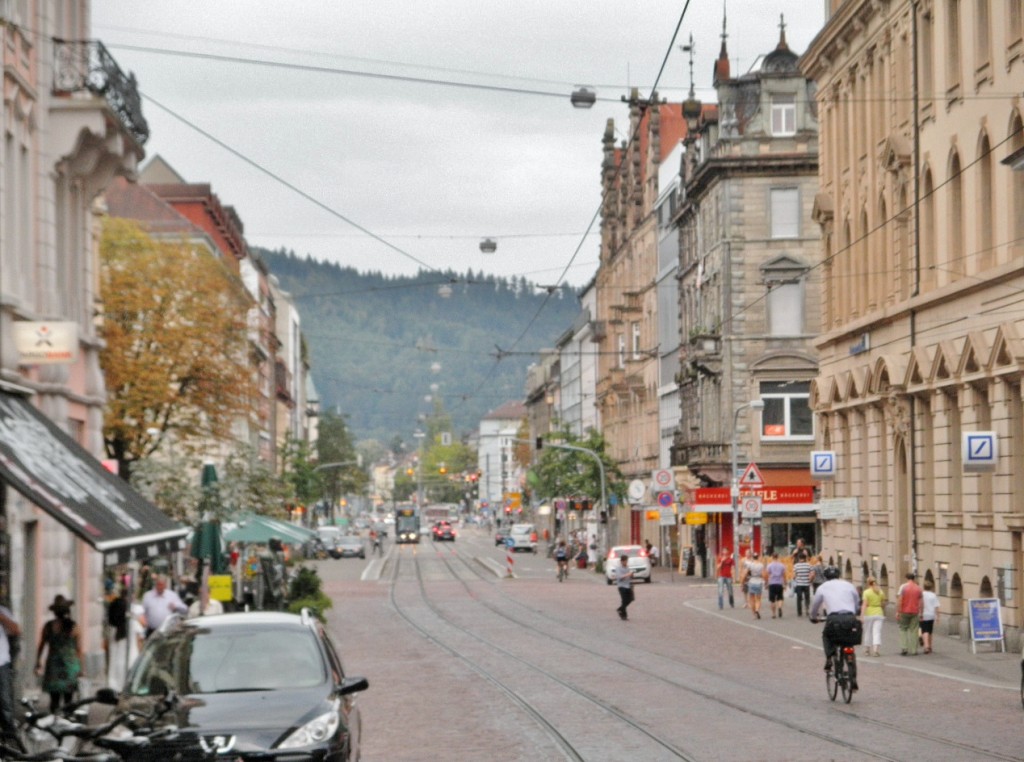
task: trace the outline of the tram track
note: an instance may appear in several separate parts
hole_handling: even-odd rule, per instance
[[[744,714],[868,756],[896,762],[900,759],[884,753],[875,752],[792,720],[781,719],[774,715],[693,687],[646,668],[635,661],[629,661],[613,655],[601,654],[608,660],[630,670],[692,695]],[[831,709],[836,714],[889,730],[907,737],[925,741],[978,756],[1010,762],[1019,760],[1019,756],[1005,754],[948,738],[919,731],[862,714],[845,707]],[[519,627],[529,630],[551,640],[590,655],[594,653],[567,638],[562,638],[548,630],[543,630],[509,614],[497,606],[477,596],[463,578],[456,573],[448,559],[441,556],[442,560],[471,597],[480,605]],[[523,607],[521,602],[503,592],[493,579],[483,573],[472,563],[459,554],[452,553],[473,575],[495,588],[503,598]],[[647,649],[648,654],[699,672],[717,680],[723,680],[722,676],[698,665],[690,664]],[[565,622],[528,607],[529,613],[563,627]]]
[[[530,670],[539,674],[610,715],[653,742],[656,746],[670,753],[675,759],[696,761],[697,757],[647,729],[633,718],[589,692],[461,625],[445,614],[429,599],[419,559],[414,554],[413,559],[418,588],[423,602],[434,615],[451,627]],[[395,593],[403,554],[396,561],[393,568],[390,593],[391,605],[410,626],[441,649],[459,659],[473,671],[483,677],[530,717],[552,740],[568,759],[584,760],[576,746],[524,696],[480,664],[460,652],[418,623],[398,603]],[[438,552],[454,580],[465,586],[465,582]]]

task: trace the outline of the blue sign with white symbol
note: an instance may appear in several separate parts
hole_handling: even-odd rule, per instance
[[[830,480],[835,478],[836,474],[836,453],[833,451],[811,451],[810,465],[811,477],[816,480]]]
[[[510,536],[505,538],[505,545],[509,548],[513,548],[514,546],[514,539]]]
[[[658,493],[657,500],[659,507],[670,507],[675,503],[673,493],[665,491]]]
[[[962,456],[963,472],[968,473],[995,472],[998,460],[998,440],[996,432],[988,431],[979,431],[977,432],[963,432],[962,437]]]

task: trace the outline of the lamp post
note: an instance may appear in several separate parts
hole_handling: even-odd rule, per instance
[[[423,460],[422,443],[426,433],[420,430],[416,430],[413,435],[419,442],[418,444],[419,456],[417,464],[417,507],[422,512],[424,499],[423,488],[423,477],[422,470]]]
[[[762,399],[755,399],[736,408],[733,418],[731,449],[731,498],[733,529],[733,548],[734,574],[739,570],[738,536],[738,518],[739,486],[737,474],[738,467],[737,460],[737,435],[738,419],[740,412],[746,409],[753,411],[762,411],[765,405]]]

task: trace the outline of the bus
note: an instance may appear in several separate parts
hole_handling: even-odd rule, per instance
[[[395,534],[397,543],[419,543],[420,539],[420,518],[418,510],[415,506],[404,506],[396,509],[395,514]]]

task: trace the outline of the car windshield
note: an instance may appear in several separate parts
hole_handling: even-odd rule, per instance
[[[252,631],[248,628],[234,627],[221,629],[196,627],[177,632],[150,642],[143,651],[128,687],[129,692],[136,695],[160,695],[172,691],[181,694],[198,694],[310,687],[322,684],[326,679],[326,671],[314,637],[306,631],[293,628],[271,628]],[[274,654],[274,669],[267,669],[267,654]]]
[[[356,546],[361,545],[361,539],[357,537],[344,536],[338,539],[338,544],[341,545],[352,546]]]

